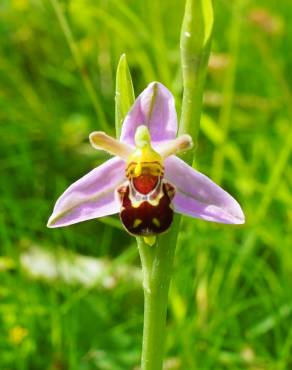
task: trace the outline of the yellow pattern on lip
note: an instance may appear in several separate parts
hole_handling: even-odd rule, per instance
[[[145,243],[151,247],[156,243],[156,236],[154,235],[150,235],[152,236],[144,236],[143,239]]]
[[[158,162],[146,162],[143,161],[139,162],[130,162],[126,170],[126,177],[129,178],[138,177],[142,175],[163,176],[164,172],[162,165]]]
[[[137,177],[144,173],[150,174],[156,176],[161,176],[163,173],[163,167],[162,158],[159,153],[154,150],[151,145],[151,139],[149,131],[147,127],[142,125],[137,128],[135,136],[135,140],[136,148],[129,156],[127,160],[127,165],[126,176],[129,178],[133,177]]]
[[[134,228],[138,227],[142,222],[142,220],[140,219],[135,219],[133,225]]]

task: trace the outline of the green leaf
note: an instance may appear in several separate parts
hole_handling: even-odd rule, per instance
[[[121,132],[121,128],[125,117],[133,104],[135,100],[135,97],[132,80],[129,68],[127,62],[125,53],[120,58],[119,63],[117,68],[116,79],[116,84],[115,107],[115,120],[116,136],[119,137]]]

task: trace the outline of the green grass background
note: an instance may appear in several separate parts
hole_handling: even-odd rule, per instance
[[[151,80],[160,80],[176,95],[178,112],[182,90],[179,57],[179,36],[184,4],[178,0],[1,0],[0,7],[0,256],[0,370],[19,370],[121,370],[138,368],[142,333],[143,295],[140,287],[126,278],[107,288],[97,284],[87,287],[77,282],[70,284],[60,277],[52,281],[31,278],[23,266],[21,257],[35,245],[55,256],[73,258],[75,254],[108,259],[113,277],[121,264],[126,264],[129,270],[140,265],[135,241],[122,230],[117,218],[95,220],[61,229],[49,230],[45,225],[55,201],[68,185],[108,157],[91,149],[87,140],[89,132],[101,128],[114,135],[114,95],[115,71],[120,55],[125,52],[130,66],[137,95]],[[287,370],[292,369],[292,174],[291,160],[292,140],[292,48],[292,4],[290,0],[216,0],[215,5],[215,26],[212,50],[216,57],[208,71],[202,126],[196,153],[197,168],[211,177],[237,198],[245,211],[247,222],[241,227],[222,225],[184,218],[178,244],[169,303],[166,355],[168,369],[201,370]],[[255,21],[255,14],[262,14],[259,21]],[[218,55],[224,56],[218,66]]]

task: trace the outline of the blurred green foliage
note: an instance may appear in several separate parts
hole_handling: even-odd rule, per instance
[[[104,160],[106,156],[91,149],[87,140],[90,130],[105,129],[114,135],[114,97],[115,71],[120,55],[125,52],[131,69],[137,95],[151,80],[159,80],[168,86],[176,96],[178,109],[182,92],[178,45],[184,4],[179,0],[145,1],[123,0],[1,0],[0,7],[0,189],[1,193],[0,214],[0,370],[62,369],[79,370],[111,370],[134,369],[139,363],[142,329],[143,299],[141,291],[125,280],[110,289],[67,284],[60,279],[53,282],[35,280],[28,276],[21,263],[21,255],[34,244],[55,254],[61,249],[98,258],[107,257],[116,267],[121,263],[140,266],[134,239],[122,231],[117,218],[89,222],[58,230],[47,230],[45,225],[56,199],[69,184]],[[241,202],[248,221],[243,227],[225,226],[184,218],[180,236],[170,297],[167,347],[168,369],[231,370],[283,370],[292,368],[292,182],[291,152],[292,148],[292,54],[291,49],[292,27],[292,5],[290,0],[235,0],[217,0],[215,4],[215,31],[204,99],[204,112],[199,142],[196,154],[197,167],[222,185]]]

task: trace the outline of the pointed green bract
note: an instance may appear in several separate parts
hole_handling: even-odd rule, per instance
[[[181,32],[180,49],[181,47],[181,60],[184,92],[183,94],[182,111],[179,132],[181,134],[187,133],[191,135],[194,143],[196,143],[200,124],[200,118],[202,103],[203,87],[205,79],[210,50],[213,26],[213,11],[212,0],[186,0],[185,12]]]
[[[124,119],[131,107],[135,100],[135,96],[134,91],[132,80],[129,68],[127,62],[125,53],[120,58],[119,63],[117,68],[116,79],[115,109],[115,120],[116,136],[118,137],[120,136],[122,124]]]

